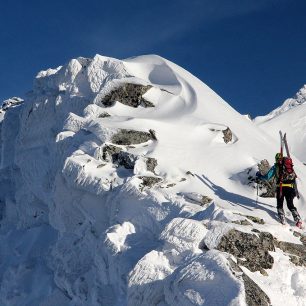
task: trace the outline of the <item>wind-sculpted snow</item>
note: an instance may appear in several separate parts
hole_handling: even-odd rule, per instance
[[[58,68],[40,72],[35,79],[33,90],[27,95],[24,103],[14,103],[1,112],[0,226],[0,305],[79,306],[115,306],[132,305],[158,306],[187,305],[242,306],[251,298],[241,273],[256,281],[253,286],[275,305],[281,305],[280,300],[288,300],[291,305],[300,305],[306,289],[301,267],[296,267],[285,253],[272,252],[275,266],[262,272],[268,275],[266,279],[244,268],[239,273],[232,263],[240,262],[234,255],[216,250],[223,236],[233,229],[249,234],[268,231],[277,239],[301,244],[301,239],[287,228],[282,228],[275,219],[274,199],[256,199],[256,191],[245,173],[245,169],[254,169],[259,160],[273,158],[277,144],[251,122],[239,114],[202,82],[180,67],[158,56],[142,56],[121,61],[97,55],[93,59],[77,58]],[[303,187],[301,183],[302,198],[297,206],[302,216],[306,216]],[[112,97],[123,97],[126,93],[126,101],[102,102],[110,92]],[[298,169],[299,177],[306,178],[306,170]],[[291,278],[290,290],[283,291],[282,286],[287,284]],[[275,283],[270,291],[271,275],[275,275]],[[265,220],[263,224],[256,223],[254,216]],[[283,272],[275,272],[281,266]],[[129,93],[135,88],[136,93]]]

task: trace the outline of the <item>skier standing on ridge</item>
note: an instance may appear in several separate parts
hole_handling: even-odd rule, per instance
[[[263,176],[258,171],[256,175],[260,180],[269,180],[275,177],[277,184],[276,194],[277,202],[277,210],[280,222],[285,225],[285,216],[283,208],[284,198],[286,199],[288,209],[291,211],[293,217],[297,227],[301,228],[302,226],[301,218],[294,205],[293,200],[296,195],[295,183],[296,175],[293,169],[292,161],[290,157],[282,157],[282,153],[277,153],[275,157],[275,163],[270,169],[267,174]]]

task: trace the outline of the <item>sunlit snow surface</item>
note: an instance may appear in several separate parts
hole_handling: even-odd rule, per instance
[[[274,199],[256,199],[256,189],[246,185],[248,168],[255,169],[258,162],[266,157],[272,163],[274,155],[279,149],[278,138],[268,136],[248,119],[237,112],[202,82],[180,67],[158,56],[142,56],[121,61],[97,55],[92,59],[79,58],[72,60],[66,65],[39,73],[25,102],[6,111],[4,119],[0,117],[1,143],[0,198],[1,202],[0,271],[0,305],[74,306],[78,305],[133,306],[206,305],[210,306],[245,305],[244,284],[232,274],[225,254],[214,250],[224,233],[233,228],[248,232],[253,228],[270,232],[276,237],[282,240],[300,243],[293,235],[290,226],[282,227],[276,220]],[[243,269],[269,296],[273,305],[306,305],[306,271],[293,265],[287,256],[278,251],[273,254],[276,264],[266,277]],[[156,130],[157,141],[151,141],[123,149],[138,156],[134,170],[128,170],[101,160],[101,147],[120,129],[131,129],[141,131]],[[153,86],[143,97],[156,106],[151,108],[133,108],[118,102],[107,108],[102,107],[100,101],[111,90],[126,82]],[[145,157],[157,158],[156,175],[164,180],[152,189],[141,188],[139,176],[149,175],[144,162]],[[296,204],[302,216],[306,216],[305,195],[306,167],[296,158],[295,162],[302,197]],[[267,224],[241,227],[231,222],[242,218],[238,213],[263,218]],[[199,195],[206,195],[214,200],[211,204],[202,207],[196,200]],[[233,133],[233,140],[226,144],[222,133],[228,126]],[[201,248],[203,241],[212,250],[203,252]],[[106,110],[111,117],[99,118]],[[294,224],[289,215],[288,222]]]

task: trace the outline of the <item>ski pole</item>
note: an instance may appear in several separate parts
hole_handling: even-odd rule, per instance
[[[257,190],[256,203],[256,207],[258,204],[258,181],[256,182],[257,184]]]

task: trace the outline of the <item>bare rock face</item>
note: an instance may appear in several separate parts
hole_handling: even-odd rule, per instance
[[[271,305],[271,303],[270,299],[262,289],[250,278],[244,273],[243,273],[242,277],[244,281],[246,297],[246,304],[249,306],[259,306],[257,305],[263,306],[267,306]]]
[[[100,118],[106,118],[111,116],[109,113],[105,112],[104,112],[100,114],[99,117]]]
[[[249,306],[270,306],[271,304],[270,298],[267,295],[254,281],[245,274],[242,270],[233,260],[229,259],[229,262],[230,266],[234,273],[238,278],[242,278],[242,279],[244,283],[246,298],[246,304]]]
[[[259,271],[264,273],[263,269],[271,269],[273,265],[274,261],[273,257],[269,253],[269,251],[275,251],[274,242],[273,236],[269,233],[261,232],[259,235],[241,232],[233,229],[228,232],[227,234],[222,237],[217,249],[221,251],[229,253],[233,255],[237,258],[237,263],[246,267],[252,272]]]
[[[292,262],[296,265],[301,266],[305,266],[306,268],[306,245],[295,244],[293,243],[281,241],[276,241],[275,243],[276,247],[280,248],[282,251],[288,254],[289,254],[291,262]]]
[[[146,187],[150,188],[157,184],[161,182],[163,180],[159,177],[151,176],[141,176],[138,178],[142,179],[142,187]]]
[[[227,129],[223,130],[222,131],[224,136],[223,137],[224,141],[226,144],[232,141],[233,137],[232,132],[228,126]]]
[[[114,162],[116,160],[119,153],[119,152],[123,151],[121,150],[123,149],[117,146],[111,145],[105,145],[102,150],[102,158],[107,161]]]
[[[137,156],[133,154],[123,151],[120,147],[112,145],[105,145],[102,150],[102,158],[107,161],[114,163],[115,163],[119,166],[122,166],[127,169],[134,169],[135,163],[137,159]]]
[[[157,165],[157,160],[154,158],[148,157],[147,159],[146,157],[146,162],[147,170],[153,172],[151,173],[155,173],[155,169]]]
[[[258,185],[259,188],[262,192],[260,196],[263,197],[275,197],[276,186],[276,182],[275,179],[272,179],[268,181],[260,181],[258,182],[259,186]],[[271,167],[268,161],[265,159],[266,160],[262,160],[257,166],[258,166],[258,169],[261,175],[266,175],[269,170]]]
[[[127,169],[134,169],[135,163],[137,159],[137,156],[133,154],[127,152],[121,151],[116,156],[114,162],[118,164],[120,166],[122,166]]]
[[[154,140],[150,132],[137,131],[133,130],[122,129],[112,137],[111,142],[118,145],[127,145],[138,144],[146,142],[149,140]]]
[[[152,86],[150,85],[145,86],[143,85],[138,84],[126,83],[120,87],[115,89],[105,96],[102,101],[101,101],[103,105],[108,107],[113,105],[114,102],[117,101],[125,105],[127,105],[135,108],[141,105],[141,106],[146,107],[154,107],[154,104],[146,100],[142,97]]]

